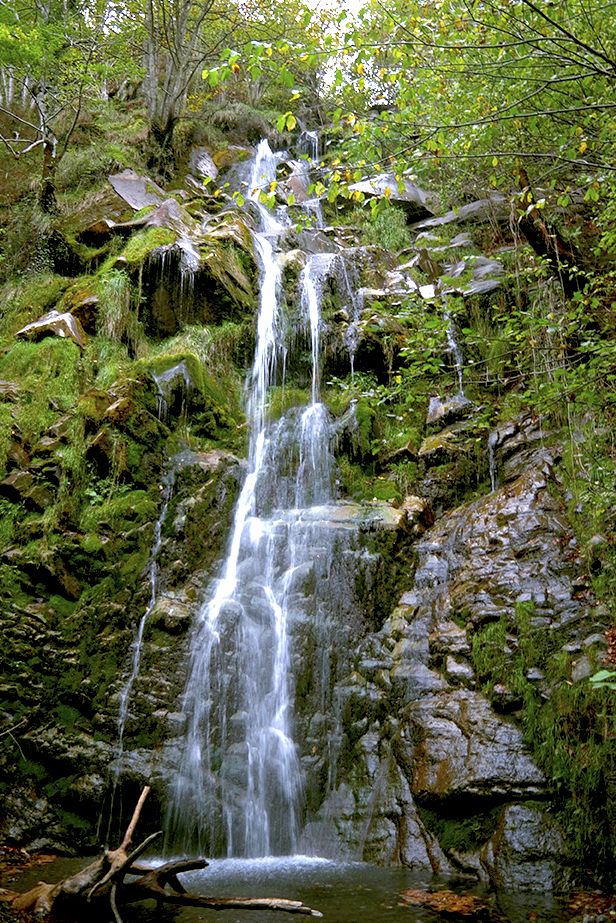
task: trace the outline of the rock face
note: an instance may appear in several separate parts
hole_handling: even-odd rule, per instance
[[[345,738],[336,771],[339,781],[318,811],[318,823],[307,830],[318,841],[319,824],[329,821],[353,856],[432,869],[469,868],[505,888],[539,890],[563,885],[567,880],[565,847],[554,821],[543,811],[522,801],[548,796],[547,780],[532,759],[515,720],[497,711],[482,691],[471,654],[476,627],[507,617],[514,621],[517,605],[532,603],[534,616],[547,626],[568,626],[573,635],[589,613],[576,594],[575,577],[557,539],[568,527],[550,492],[551,467],[540,452],[536,453],[536,466],[498,491],[444,515],[414,546],[418,559],[413,588],[406,592],[379,632],[364,637],[350,673],[337,686],[342,718],[339,733]],[[443,829],[438,816],[466,818],[492,811],[492,826],[473,845],[474,859],[435,847],[430,833]]]
[[[494,834],[482,852],[481,860],[495,886],[514,892],[531,891],[547,893],[568,884],[568,874],[562,863],[565,848],[561,832],[556,824],[539,808],[523,805],[513,805],[503,810]]]
[[[347,232],[288,229],[279,263],[288,294],[289,325],[298,322],[298,356],[284,356],[288,381],[272,388],[271,419],[289,398],[306,403],[312,371],[293,295],[309,252],[333,251],[336,270],[323,282],[323,369],[337,461],[338,495],[302,514],[310,553],[289,576],[293,733],[305,782],[302,851],[446,874],[462,873],[510,890],[550,890],[568,881],[566,843],[551,815],[551,783],[532,756],[520,716],[526,696],[545,703],[562,686],[583,683],[595,668],[594,652],[603,642],[560,498],[558,443],[530,417],[510,419],[485,437],[494,417],[481,396],[466,397],[449,324],[439,314],[446,291],[463,295],[457,311],[480,314],[483,302],[467,302],[504,284],[499,261],[474,253],[466,233],[428,251],[426,234],[399,265],[376,248],[355,247],[356,280],[340,255]],[[104,343],[91,367],[79,316],[95,340],[106,298],[75,285],[72,314],[54,310],[17,332],[18,339],[73,338],[57,367],[75,362],[64,390],[40,401],[19,381],[19,363],[0,365],[3,455],[0,495],[6,539],[0,551],[5,636],[0,652],[12,675],[1,687],[9,717],[18,700],[18,749],[2,764],[8,777],[18,764],[23,782],[6,796],[4,837],[32,848],[90,846],[92,823],[111,800],[128,801],[145,781],[154,783],[156,812],[164,814],[170,782],[178,771],[187,718],[182,709],[194,625],[225,552],[234,505],[244,476],[245,424],[236,396],[253,348],[257,274],[248,211],[226,206],[205,214],[204,176],[214,183],[227,164],[200,148],[192,155],[182,203],[135,173],[111,177],[115,190],[131,208],[151,211],[121,224],[101,216],[94,238],[129,237],[104,283],[132,285],[133,319],[115,339],[120,361]],[[413,297],[443,335],[447,386],[427,400],[432,384],[406,403],[392,403],[409,329],[405,304]],[[424,229],[460,221],[480,223],[504,204],[496,197],[421,223]],[[432,215],[435,203],[407,182],[400,203],[414,219]],[[567,655],[564,675],[555,675],[527,654],[533,644]],[[303,162],[294,166],[285,186],[299,201],[309,196]],[[240,742],[216,771],[240,774]],[[233,650],[225,651],[226,678],[238,672]],[[383,176],[365,194],[381,191],[394,178]],[[587,554],[596,567],[600,535]],[[130,339],[141,324],[145,339]],[[245,714],[230,715],[238,728]]]

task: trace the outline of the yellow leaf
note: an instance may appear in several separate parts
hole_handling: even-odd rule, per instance
[[[579,154],[582,155],[587,151],[588,145],[586,141],[582,141],[580,145],[579,146]]]

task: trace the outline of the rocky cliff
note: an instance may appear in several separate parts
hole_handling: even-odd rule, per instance
[[[606,663],[612,616],[591,585],[608,570],[612,535],[587,534],[573,500],[570,457],[589,436],[553,411],[539,414],[519,382],[522,346],[507,324],[517,297],[509,268],[515,251],[492,199],[449,214],[413,186],[394,213],[401,237],[391,249],[368,242],[353,213],[331,214],[320,229],[291,224],[282,257],[289,324],[294,324],[294,293],[307,253],[336,251],[336,265],[323,292],[323,382],[337,464],[337,505],[321,515],[333,542],[326,574],[315,559],[297,576],[298,614],[290,629],[296,736],[305,781],[302,850],[471,876],[514,890],[559,888],[581,873],[581,856],[594,855],[599,875],[610,865],[614,794],[613,723],[606,692],[588,681]],[[170,193],[132,172],[115,173],[91,213],[71,216],[74,260],[54,257],[41,273],[27,273],[6,291],[0,360],[1,580],[4,603],[2,712],[3,838],[29,848],[85,849],[121,824],[121,812],[144,781],[153,782],[152,822],[164,815],[185,725],[182,703],[194,617],[225,553],[232,513],[245,472],[246,430],[241,389],[254,347],[258,280],[249,211],[200,183],[205,167],[222,188],[247,152],[237,149],[232,157],[194,151],[181,191]],[[270,400],[272,418],[302,400],[310,386],[306,349],[300,345]],[[280,164],[279,204],[308,197],[305,170],[287,159]],[[315,616],[314,585],[335,585],[325,619]]]

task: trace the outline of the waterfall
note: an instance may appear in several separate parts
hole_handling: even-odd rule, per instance
[[[454,322],[447,306],[446,295],[443,295],[444,309],[444,318],[446,325],[446,335],[448,347],[453,357],[458,383],[458,395],[463,398],[465,397],[463,383],[463,358],[461,350],[456,338]]]
[[[270,212],[259,203],[259,191],[275,180],[277,159],[263,141],[257,151],[249,182],[251,205],[258,213],[259,227],[254,233],[255,250],[260,267],[260,292],[255,358],[247,383],[246,403],[250,432],[247,471],[235,510],[226,560],[199,612],[192,637],[191,656],[183,702],[187,728],[178,772],[175,778],[167,827],[169,845],[212,854],[253,857],[297,851],[302,805],[302,775],[293,726],[294,685],[289,638],[291,624],[301,622],[308,597],[302,590],[307,580],[327,579],[331,570],[332,541],[323,522],[322,508],[332,502],[334,464],[330,448],[331,428],[327,410],[319,401],[320,357],[320,305],[323,283],[331,269],[333,254],[315,254],[309,258],[300,279],[302,320],[313,357],[309,405],[292,409],[277,420],[268,420],[268,392],[271,385],[284,382],[285,345],[281,273],[275,255],[287,227],[285,212]],[[320,668],[327,681],[328,665],[324,652]]]
[[[497,485],[497,475],[495,451],[499,441],[499,433],[497,429],[489,434],[488,441],[489,472],[492,492],[496,491]]]
[[[163,422],[167,422],[169,407],[169,403],[174,387],[180,383],[183,391],[182,398],[182,413],[185,413],[186,398],[192,386],[190,374],[185,362],[183,361],[160,373],[152,372],[152,376],[155,382],[157,389],[157,418]]]
[[[163,478],[161,486],[161,505],[159,515],[154,528],[154,538],[149,558],[148,569],[148,576],[150,593],[148,603],[140,619],[132,646],[131,671],[119,694],[119,703],[117,732],[118,736],[113,775],[114,791],[122,770],[124,747],[124,734],[128,713],[128,705],[134,683],[138,675],[143,647],[143,636],[146,623],[156,604],[159,586],[159,575],[158,558],[162,542],[162,531],[172,494],[175,477],[174,470],[171,466]]]

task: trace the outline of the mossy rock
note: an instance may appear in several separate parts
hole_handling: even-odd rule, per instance
[[[172,246],[177,241],[177,234],[168,227],[150,227],[136,233],[131,237],[122,251],[121,256],[129,268],[139,267],[154,251]]]

